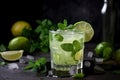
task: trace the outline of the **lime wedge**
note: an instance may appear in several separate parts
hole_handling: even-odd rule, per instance
[[[14,51],[5,51],[0,53],[2,58],[8,61],[14,61],[19,60],[22,56],[24,51],[22,50],[18,50]]]
[[[85,42],[89,42],[93,37],[94,33],[94,31],[91,25],[92,24],[87,23],[89,22],[83,21],[78,21],[80,22],[76,22],[74,25],[74,29],[77,31],[81,31],[85,33]]]

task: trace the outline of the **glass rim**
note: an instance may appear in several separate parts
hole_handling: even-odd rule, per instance
[[[85,32],[83,31],[77,31],[69,29],[65,30],[48,30],[50,31],[48,32],[57,33],[64,31],[62,32],[69,31],[80,33],[85,34]]]

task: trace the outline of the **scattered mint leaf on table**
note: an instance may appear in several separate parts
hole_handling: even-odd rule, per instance
[[[46,64],[46,58],[42,57],[43,58],[40,58],[34,61],[29,61],[28,65],[24,67],[24,70],[28,70],[39,71],[41,73],[45,73],[47,71]]]
[[[73,74],[73,78],[77,79],[81,79],[84,78],[85,74],[84,76],[84,73],[79,73],[74,75]]]

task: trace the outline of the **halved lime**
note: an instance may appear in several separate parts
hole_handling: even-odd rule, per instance
[[[0,53],[2,58],[8,61],[14,61],[18,60],[22,57],[24,50],[15,50],[13,51],[5,51]]]
[[[85,21],[78,21],[80,22],[76,22],[74,25],[74,29],[77,31],[81,31],[85,33],[85,42],[88,42],[89,41],[93,38],[94,32],[93,28],[90,23],[89,23]]]

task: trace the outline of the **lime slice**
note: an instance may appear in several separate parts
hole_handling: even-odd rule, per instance
[[[91,40],[94,34],[94,31],[91,25],[92,24],[87,23],[89,22],[83,21],[78,21],[80,22],[76,22],[74,25],[74,29],[77,31],[81,31],[85,33],[85,42],[87,42]]]
[[[22,50],[17,50],[15,51],[8,51],[2,52],[0,53],[2,58],[8,61],[14,61],[19,60],[22,56],[24,51]]]
[[[75,60],[81,60],[83,56],[82,53],[83,55],[83,50],[80,51],[75,54]]]

